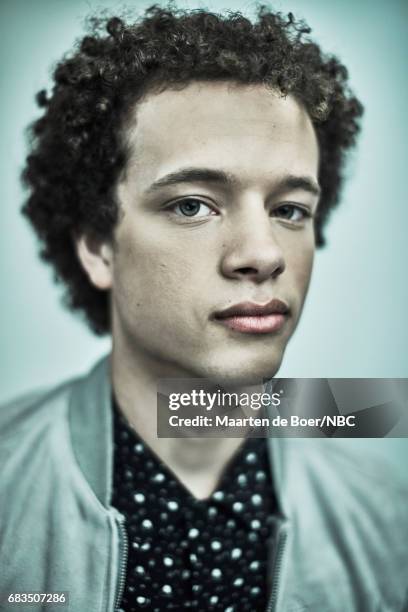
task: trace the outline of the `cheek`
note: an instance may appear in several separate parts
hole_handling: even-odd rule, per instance
[[[179,310],[182,306],[195,291],[200,277],[200,273],[198,268],[200,261],[196,248],[189,248],[189,244],[178,240],[169,240],[161,236],[132,231],[121,234],[118,250],[114,267],[114,295],[116,299],[121,301],[121,310],[143,312],[148,317],[150,313],[155,315],[159,312],[162,319],[166,319],[175,309]]]
[[[294,289],[299,297],[300,303],[303,303],[310,281],[313,265],[315,248],[314,243],[314,236],[313,239],[308,240],[301,248],[293,249],[290,256],[290,267],[292,271],[292,276],[294,284]]]

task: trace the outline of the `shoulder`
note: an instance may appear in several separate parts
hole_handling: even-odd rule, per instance
[[[369,446],[363,445],[361,440],[339,440],[315,440],[313,444],[303,444],[297,450],[301,453],[305,468],[304,476],[309,485],[309,492],[304,494],[311,506],[315,505],[312,514],[315,522],[317,514],[334,537],[343,541],[347,550],[354,551],[353,558],[361,560],[364,551],[371,564],[380,568],[387,562],[393,569],[394,577],[404,573],[408,562],[406,543],[408,539],[408,485],[394,465],[375,451],[376,443],[374,438]]]
[[[66,380],[52,387],[34,390],[12,400],[0,406],[0,438],[18,436],[26,431],[34,432],[33,431],[66,414],[70,401],[73,390],[85,382],[92,376],[92,372],[98,367],[99,362],[89,374],[81,375]]]
[[[373,504],[380,501],[382,512],[386,510],[387,499],[392,499],[394,503],[399,499],[405,500],[404,509],[408,516],[408,482],[402,478],[401,474],[389,460],[378,451],[378,445],[384,440],[371,439],[369,446],[358,439],[328,439],[318,440],[308,440],[298,449],[303,455],[308,469],[314,471],[330,490],[336,489],[344,495],[348,492],[351,500],[357,502],[362,500],[362,495],[366,495],[366,500],[372,500]]]
[[[73,391],[85,387],[94,387],[100,385],[101,381],[106,375],[108,359],[106,355],[96,363],[89,372],[67,379],[56,385],[51,387],[33,390],[0,405],[0,436],[7,436],[17,431],[26,424],[30,423],[33,425],[41,420],[42,415],[48,414],[51,416],[55,416],[68,405]]]
[[[327,444],[323,445],[324,457],[332,471],[332,478],[341,479],[354,491],[362,488],[371,492],[373,499],[379,496],[383,499],[388,495],[398,497],[403,496],[407,501],[408,487],[408,481],[403,478],[401,473],[379,449],[386,440],[380,439],[371,439],[367,441],[356,439],[338,439],[323,441]],[[408,504],[406,508],[408,513]]]
[[[353,523],[359,523],[363,517],[368,522],[375,522],[377,534],[383,530],[393,539],[399,539],[398,531],[403,530],[408,538],[408,483],[393,464],[376,451],[376,442],[374,438],[368,447],[357,439],[292,439],[283,441],[282,448],[281,486],[291,507],[296,509],[299,498],[306,502],[306,509],[316,507],[335,522],[344,522],[347,516]]]
[[[408,552],[406,544],[408,537],[408,490],[406,482],[400,477],[396,468],[375,452],[375,439],[372,452],[360,440],[332,439],[287,439],[282,446],[282,489],[285,493],[285,514],[294,528],[295,564],[299,576],[307,575],[311,568],[319,567],[323,559],[321,586],[335,582],[345,592],[361,593],[363,598],[376,598],[380,601],[401,603],[406,595]],[[381,609],[401,609],[397,606],[385,605]]]
[[[52,388],[42,389],[30,392],[22,396],[8,402],[0,407],[0,439],[6,439],[10,440],[14,438],[23,440],[25,436],[33,434],[61,416],[69,402],[70,391],[75,382],[74,380],[70,380]]]
[[[81,396],[90,396],[95,400],[95,396],[98,396],[98,391],[108,393],[104,384],[108,378],[109,357],[105,356],[96,363],[89,372],[69,379],[53,387],[32,391],[14,399],[0,406],[0,439],[18,439],[22,440],[26,434],[32,438],[34,433],[47,428],[52,424],[67,418],[71,405],[78,405],[80,409],[83,404],[79,400]],[[96,402],[101,398],[97,397]]]

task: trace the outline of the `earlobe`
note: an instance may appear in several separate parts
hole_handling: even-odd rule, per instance
[[[113,251],[110,244],[88,235],[82,235],[75,238],[75,246],[78,257],[83,268],[92,284],[99,289],[104,290],[109,290],[112,285],[112,273]]]

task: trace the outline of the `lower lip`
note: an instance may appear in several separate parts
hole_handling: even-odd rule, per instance
[[[217,319],[220,323],[229,328],[243,333],[260,334],[270,333],[279,331],[285,323],[286,315],[276,313],[278,314],[274,314],[259,316],[232,316],[230,317]]]

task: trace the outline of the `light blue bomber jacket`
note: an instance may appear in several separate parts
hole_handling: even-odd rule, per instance
[[[121,599],[127,558],[127,542],[122,516],[111,506],[113,454],[111,396],[108,359],[104,359],[85,377],[70,381],[49,392],[17,400],[0,409],[0,595],[18,592],[69,591],[69,606],[33,604],[26,608],[31,612],[115,612]],[[274,542],[264,543],[271,547],[268,580],[270,612],[408,612],[408,491],[382,466],[359,453],[354,440],[270,438],[268,445],[278,507]],[[2,603],[0,610],[23,609]]]

